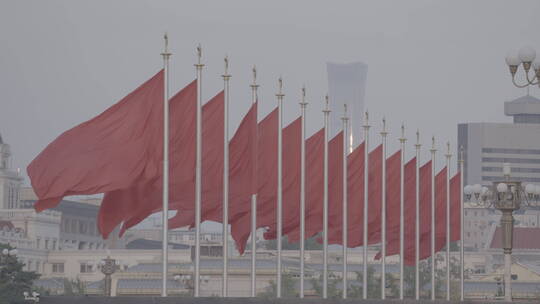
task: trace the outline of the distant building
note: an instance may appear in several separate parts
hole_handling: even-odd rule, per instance
[[[19,197],[19,190],[23,180],[18,171],[13,171],[11,167],[11,153],[10,146],[3,141],[1,134],[0,135],[0,209],[10,209],[18,207]]]
[[[366,88],[368,65],[361,62],[354,62],[345,64],[331,63],[327,63],[328,84],[331,115],[329,122],[330,136],[332,136],[342,129],[342,119],[344,112],[344,104],[348,104],[348,115],[350,119],[350,139],[353,146],[359,145],[362,139],[362,126],[364,119],[364,100]]]
[[[503,176],[502,169],[503,163],[510,163],[512,172],[512,178],[526,183],[540,183],[540,99],[528,95],[505,103],[505,115],[513,117],[513,123],[464,123],[458,124],[458,146],[464,147],[464,184],[477,184],[489,185],[493,181],[500,180]]]

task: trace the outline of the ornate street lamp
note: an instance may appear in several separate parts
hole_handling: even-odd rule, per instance
[[[111,277],[114,272],[115,274],[116,268],[116,260],[109,257],[108,255],[107,258],[103,259],[100,263],[101,267],[101,272],[105,275],[104,284],[105,282],[104,291],[106,296],[111,296],[112,290],[112,279]]]
[[[506,62],[509,67],[510,72],[512,76],[512,81],[515,86],[519,88],[523,88],[534,85],[538,85],[540,88],[540,61],[535,61],[536,56],[536,52],[531,46],[527,46],[521,48],[517,54],[510,52],[507,55],[505,59]],[[516,81],[515,76],[519,67],[522,65],[525,73],[526,82],[523,84],[518,84]],[[531,70],[531,66],[533,71],[532,76],[529,76],[529,70]]]
[[[504,261],[505,265],[504,278],[504,292],[506,301],[511,301],[511,256],[513,245],[513,229],[514,223],[513,212],[519,209],[522,205],[533,206],[539,206],[540,186],[529,184],[523,187],[520,181],[510,180],[510,165],[506,162],[503,167],[504,180],[494,181],[490,188],[478,184],[474,185],[468,185],[464,187],[464,192],[466,200],[480,207],[497,209],[503,213],[500,222],[502,233],[502,245],[504,252]]]

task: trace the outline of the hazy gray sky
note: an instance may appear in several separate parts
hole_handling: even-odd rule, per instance
[[[540,1],[204,1],[0,1],[0,132],[14,152],[14,167],[25,167],[50,142],[62,132],[96,115],[121,98],[160,69],[163,31],[168,31],[172,50],[171,77],[173,93],[194,78],[195,45],[202,43],[206,68],[204,74],[204,95],[207,100],[222,88],[223,56],[230,56],[232,79],[232,131],[249,106],[251,67],[255,63],[259,71],[261,117],[274,108],[277,77],[283,75],[285,91],[285,123],[293,120],[299,113],[298,101],[302,84],[306,84],[309,98],[308,125],[310,133],[322,126],[322,99],[327,90],[326,62],[363,61],[369,65],[366,102],[378,132],[381,116],[386,116],[392,134],[389,142],[396,146],[400,123],[405,122],[409,139],[409,155],[412,149],[413,133],[419,128],[427,145],[432,134],[436,135],[440,147],[449,139],[455,148],[457,123],[472,121],[510,121],[503,114],[503,102],[527,93],[513,87],[504,60],[507,51],[528,44],[539,50]],[[539,95],[536,87],[530,94]],[[428,157],[427,148],[422,155]]]

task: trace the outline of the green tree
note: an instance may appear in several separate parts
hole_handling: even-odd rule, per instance
[[[330,276],[328,281],[327,290],[327,295],[329,299],[336,299],[341,298],[342,294],[342,290],[338,288],[337,284],[341,281],[340,280],[332,276]],[[322,276],[318,279],[314,279],[316,278],[311,279],[312,288],[313,288],[316,294],[320,297],[322,297],[323,283]]]
[[[9,251],[13,249],[12,247],[6,244],[0,244],[0,304],[7,304],[23,302],[23,292],[31,292],[33,281],[40,277],[34,272],[23,271],[24,264],[20,262],[15,254],[4,254],[4,249]]]
[[[292,275],[288,273],[283,273],[281,283],[281,293],[282,297],[287,298],[294,297],[298,297],[298,293],[295,289],[295,280]],[[267,298],[272,298],[276,297],[277,289],[277,283],[274,281],[270,281],[270,286],[267,287],[265,292],[259,293],[257,296]]]
[[[370,265],[367,270],[367,283],[368,289],[367,294],[368,298],[373,299],[381,299],[381,278],[380,274],[375,273],[374,267]],[[363,294],[363,272],[359,270],[356,274],[356,284],[349,286],[348,293],[349,298],[362,298]],[[397,297],[399,292],[398,288],[397,279],[394,275],[386,273],[386,279],[387,297]]]
[[[78,278],[75,280],[70,280],[66,278],[64,278],[64,295],[85,295],[86,293],[86,284]]]

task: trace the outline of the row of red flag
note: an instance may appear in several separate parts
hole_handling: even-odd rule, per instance
[[[154,213],[162,210],[163,107],[164,75],[162,70],[130,94],[98,116],[63,133],[33,160],[27,171],[38,199],[34,208],[39,211],[55,207],[65,196],[105,193],[97,221],[100,232],[105,239],[121,223],[121,234]],[[253,103],[229,143],[229,220],[232,236],[242,254],[251,232],[251,195],[257,194],[257,226],[266,228],[265,239],[276,239],[278,111],[274,110],[258,122],[257,103]],[[195,179],[197,84],[194,80],[169,100],[170,121],[169,128],[169,209],[178,211],[169,221],[170,228],[195,225]],[[382,193],[386,191],[387,207],[387,255],[399,254],[400,241],[400,214],[401,152],[398,151],[386,159],[386,190],[382,187],[383,150],[380,144],[369,153],[368,194],[368,245],[381,243]],[[202,221],[222,222],[224,147],[224,93],[220,92],[202,107]],[[282,159],[283,234],[291,243],[300,241],[300,183],[301,117],[284,127],[282,133],[283,146]],[[312,237],[323,231],[323,182],[324,130],[321,129],[306,140],[306,238]],[[364,167],[365,145],[361,144],[347,155],[348,227],[348,247],[363,246]],[[328,244],[342,244],[343,136],[342,131],[328,142],[329,193]],[[456,174],[450,181],[448,190],[446,167],[435,176],[436,252],[446,246],[446,194],[450,191],[451,241],[459,240],[460,234],[460,175]],[[416,182],[416,157],[404,164],[404,227],[405,264],[415,264]],[[431,256],[431,185],[432,164],[430,160],[419,169],[420,233],[420,259]]]

